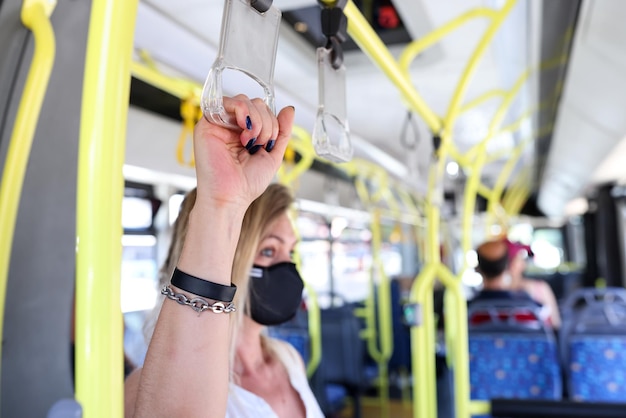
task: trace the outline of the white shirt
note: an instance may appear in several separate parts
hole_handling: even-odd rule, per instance
[[[277,357],[283,364],[288,373],[291,385],[298,393],[304,405],[306,412],[306,418],[325,418],[316,399],[311,390],[305,372],[302,367],[301,359],[299,353],[288,343],[271,338],[267,339]],[[276,414],[264,399],[249,391],[231,382],[229,390],[226,418],[277,418]]]

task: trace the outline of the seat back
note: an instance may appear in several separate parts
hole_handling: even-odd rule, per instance
[[[471,398],[484,400],[497,398],[518,399],[560,399],[562,395],[562,381],[556,341],[550,329],[546,327],[539,315],[540,307],[530,301],[510,300],[479,301],[471,305],[467,315],[470,321],[468,330],[469,342]]]
[[[577,315],[577,319],[567,334],[563,341],[567,355],[566,362],[567,366],[566,377],[570,399],[581,401],[604,402],[622,402],[626,397],[626,303],[618,299],[611,302],[605,301],[594,301],[580,309]]]
[[[547,329],[545,324],[541,317],[541,307],[532,301],[528,300],[506,299],[496,299],[492,300],[482,300],[471,303],[468,309],[468,325],[470,331],[479,332],[493,332],[516,333],[538,332],[546,333]]]
[[[308,312],[305,308],[300,308],[292,319],[285,323],[278,325],[267,327],[268,336],[288,342],[299,352],[305,364],[308,364],[310,357],[310,341],[311,343],[308,324]]]
[[[585,312],[585,308],[589,306],[598,306],[601,308],[589,308],[593,310],[602,309],[601,306],[615,302],[626,303],[626,289],[613,287],[605,288],[581,288],[571,294],[560,305],[562,323],[558,333],[558,339],[560,350],[560,356],[563,367],[566,371],[569,366],[569,339],[577,324],[579,324],[581,315],[586,317],[585,321],[590,321],[592,316],[597,316],[598,311],[589,311]]]
[[[364,371],[365,345],[364,340],[359,336],[362,328],[362,321],[354,315],[354,306],[350,304],[345,304],[341,306],[320,310],[321,317],[322,355],[320,367],[323,370],[322,374],[326,382],[336,383],[352,387],[364,387]]]
[[[470,373],[470,380],[471,398],[484,400],[497,398],[516,399],[560,399],[562,395],[562,386],[561,375],[555,341],[548,339],[546,334],[517,334],[499,332],[478,334],[470,332],[469,339]]]

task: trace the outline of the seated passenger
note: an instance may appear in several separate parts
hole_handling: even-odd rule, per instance
[[[523,275],[526,268],[526,258],[534,256],[529,246],[507,240],[505,240],[508,248],[509,262],[509,270],[512,279],[511,288],[517,290],[527,292],[531,298],[543,306],[545,318],[552,327],[559,328],[561,323],[560,313],[556,298],[549,284],[542,280],[527,279]]]
[[[476,269],[483,277],[483,288],[470,302],[470,304],[477,301],[504,299],[513,299],[523,301],[535,302],[531,298],[527,292],[511,288],[512,278],[508,268],[508,264],[509,254],[506,242],[502,240],[494,240],[485,242],[476,249],[478,260],[478,265]]]

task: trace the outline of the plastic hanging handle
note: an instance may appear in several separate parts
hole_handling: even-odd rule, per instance
[[[233,129],[239,129],[233,116],[226,112],[223,105],[223,96],[222,77],[224,70],[228,69],[241,72],[256,82],[263,90],[263,100],[275,114],[275,98],[273,84],[273,77],[281,16],[281,11],[271,6],[271,2],[256,0],[251,6],[246,0],[226,0],[224,10],[218,54],[209,72],[202,92],[201,105],[204,117],[211,122]],[[260,11],[267,7],[265,13]]]
[[[345,77],[345,66],[341,65],[336,69],[333,64],[335,60],[332,49],[327,49],[322,47],[317,49],[319,84],[319,102],[317,114],[312,136],[313,145],[318,156],[334,162],[347,162],[352,158],[353,152],[347,117]]]

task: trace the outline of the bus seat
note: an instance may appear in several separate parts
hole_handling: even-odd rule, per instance
[[[626,304],[626,289],[614,287],[607,287],[605,288],[581,288],[571,294],[562,302],[560,307],[562,320],[561,326],[558,332],[558,341],[560,349],[560,356],[563,369],[567,371],[569,364],[569,338],[575,332],[575,328],[580,322],[580,315],[586,316],[585,322],[591,321],[593,316],[598,316],[590,311],[584,310],[589,306],[600,306],[592,309],[599,309],[606,304],[611,304],[615,302]]]
[[[606,402],[622,402],[626,397],[626,303],[619,300],[614,302],[600,301],[594,301],[581,309],[577,316],[577,320],[564,338],[565,349],[568,355],[567,360],[566,378],[570,398],[577,401]]]
[[[491,300],[472,303],[468,311],[468,327],[470,374],[470,397],[475,400],[489,400],[497,398],[512,399],[532,399],[557,400],[562,398],[562,377],[556,341],[552,332],[540,318],[540,307],[527,301],[511,300]]]
[[[268,327],[268,336],[288,342],[299,352],[305,364],[307,364],[310,358],[310,337],[307,329],[303,329],[283,327]]]
[[[470,369],[470,390],[472,399],[485,400],[496,398],[515,399],[560,399],[562,394],[561,374],[558,360],[556,344],[548,338],[546,334],[508,334],[497,332],[476,334],[470,332],[469,343]]]
[[[347,303],[341,306],[320,310],[321,317],[322,357],[319,369],[320,377],[324,383],[327,393],[335,394],[341,392],[328,385],[338,385],[344,388],[353,400],[354,410],[354,417],[361,417],[360,401],[361,396],[367,386],[367,380],[364,373],[365,343],[359,334],[362,328],[362,321],[354,315],[354,305]]]
[[[403,322],[403,301],[401,295],[400,285],[398,280],[393,280],[390,282],[391,298],[392,319],[393,341],[393,351],[388,363],[388,368],[390,372],[399,370],[403,370],[410,373],[412,364],[411,361],[410,327]]]
[[[298,309],[295,316],[287,322],[279,325],[271,326],[267,327],[268,336],[288,342],[299,352],[305,364],[307,364],[310,358],[310,338],[308,326],[308,313],[303,304],[300,309]]]

